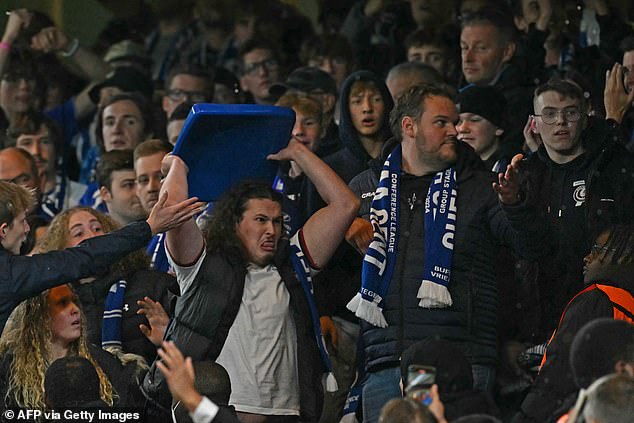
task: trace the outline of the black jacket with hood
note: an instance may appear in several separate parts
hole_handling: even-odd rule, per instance
[[[419,177],[403,174],[400,186],[399,240],[393,277],[384,300],[383,313],[388,324],[387,328],[379,328],[362,321],[361,326],[367,371],[373,371],[398,365],[401,352],[415,342],[427,337],[440,336],[457,344],[467,356],[472,364],[494,365],[497,358],[497,285],[495,267],[499,246],[504,244],[531,257],[537,257],[541,238],[546,235],[536,233],[530,225],[525,226],[522,234],[514,231],[499,205],[497,196],[490,186],[494,175],[486,169],[471,147],[458,141],[458,160],[454,166],[457,173],[457,218],[451,279],[448,287],[454,304],[448,308],[425,309],[418,306],[417,294],[423,272],[425,255],[424,224],[424,206],[426,194],[433,175]],[[381,169],[380,164],[351,180],[350,187],[361,199],[360,216],[369,216],[369,209]],[[397,143],[391,139],[384,150],[387,154]]]
[[[550,159],[544,146],[522,163],[522,169],[526,176],[526,198],[522,206],[505,209],[511,214],[526,207],[535,208],[537,213],[547,225],[548,241],[543,245],[544,255],[528,267],[537,272],[536,281],[527,281],[532,287],[534,304],[526,303],[528,313],[536,316],[534,321],[525,321],[527,325],[533,326],[532,341],[545,342],[555,328],[564,306],[581,289],[583,258],[599,234],[612,224],[627,224],[632,222],[634,217],[634,157],[617,142],[613,132],[603,119],[590,118],[587,129],[581,135],[586,152],[569,163],[562,165],[555,163]]]
[[[355,82],[360,81],[365,81],[372,82],[379,91],[383,97],[384,109],[383,123],[382,130],[384,134],[385,141],[390,137],[389,119],[389,115],[394,105],[392,98],[383,80],[372,72],[363,70],[352,73],[342,84],[340,97],[341,105],[339,128],[339,135],[343,148],[330,156],[324,158],[325,162],[347,183],[355,176],[368,168],[368,162],[372,159],[365,150],[361,143],[358,133],[353,124],[349,106],[348,103],[351,89]]]
[[[383,80],[370,71],[362,70],[350,75],[342,84],[340,99],[342,103],[339,127],[339,134],[343,148],[323,160],[347,183],[354,177],[368,168],[369,164],[373,160],[361,144],[358,133],[353,124],[348,102],[353,84],[358,81],[371,81],[381,94],[384,104],[384,113],[382,130],[386,141],[390,136],[389,121],[389,114],[394,105],[392,98]],[[320,315],[335,315],[353,321],[357,320],[346,308],[346,304],[358,291],[360,284],[360,268],[361,258],[357,252],[344,241],[340,246],[328,265],[315,278],[315,295]],[[320,204],[309,211],[309,215],[325,205],[319,197]]]

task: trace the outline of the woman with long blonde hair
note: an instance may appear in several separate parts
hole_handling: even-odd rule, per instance
[[[130,254],[113,265],[107,273],[94,275],[94,277],[70,282],[78,296],[82,310],[86,317],[87,335],[88,341],[98,346],[102,346],[119,357],[124,363],[129,360],[121,353],[131,353],[144,358],[147,363],[151,363],[156,355],[156,346],[162,339],[162,326],[167,324],[168,318],[165,314],[159,326],[154,319],[151,326],[144,315],[149,315],[158,308],[169,309],[168,287],[174,281],[173,277],[161,272],[148,270],[149,260],[144,251],[140,250]],[[106,234],[118,228],[118,224],[111,218],[91,208],[83,207],[75,207],[58,214],[51,223],[39,249],[41,253],[76,246],[83,240]],[[141,363],[141,367],[147,367],[145,363]]]
[[[17,407],[40,410],[45,408],[44,378],[48,368],[56,359],[70,355],[75,355],[86,358],[94,365],[99,377],[101,399],[109,405],[114,405],[117,396],[112,384],[104,369],[113,369],[113,373],[121,370],[118,361],[105,351],[89,345],[86,339],[82,316],[77,303],[77,298],[68,284],[48,290],[21,303],[14,311],[0,339],[0,401],[7,407]]]

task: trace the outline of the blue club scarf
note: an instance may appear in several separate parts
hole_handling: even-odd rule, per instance
[[[370,210],[370,221],[374,230],[373,239],[364,258],[362,270],[362,286],[359,293],[346,305],[358,317],[377,327],[388,327],[382,312],[383,305],[382,301],[388,291],[395,265],[398,239],[399,201],[399,185],[401,170],[402,149],[400,144],[390,155],[384,164]],[[425,229],[425,254],[422,281],[416,297],[420,298],[419,306],[425,308],[439,308],[451,306],[452,300],[447,286],[450,280],[453,255],[453,240],[455,231],[457,190],[456,175],[454,168],[449,168],[436,174],[429,188],[425,201],[424,225]]]
[[[310,268],[305,260],[305,256],[299,245],[290,242],[291,254],[291,260],[293,268],[302,288],[309,307],[313,329],[314,336],[320,353],[321,360],[328,372],[326,383],[326,392],[335,392],[339,389],[333,372],[332,364],[329,357],[319,323],[319,316],[314,298],[312,280],[310,272]]]
[[[126,280],[121,280],[111,286],[105,300],[102,324],[102,348],[111,346],[122,347],[121,334],[122,311],[124,303],[124,297],[127,285]]]

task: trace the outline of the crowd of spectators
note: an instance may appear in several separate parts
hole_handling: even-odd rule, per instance
[[[614,0],[319,0],[316,21],[302,14],[292,3],[279,0],[166,0],[141,3],[137,15],[112,19],[90,47],[39,10],[9,10],[0,45],[0,276],[0,409],[77,409],[134,410],[142,421],[276,423],[311,422],[627,422],[634,414],[634,4]],[[188,164],[171,153],[193,105],[199,103],[272,105],[293,109],[295,120],[286,148],[266,158],[280,163],[274,182],[241,181],[214,204],[204,205],[188,195]],[[420,369],[433,375],[423,388],[411,380]]]

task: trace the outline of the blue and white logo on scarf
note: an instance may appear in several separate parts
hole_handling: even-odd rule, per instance
[[[362,286],[360,291],[346,306],[358,317],[378,327],[388,327],[382,312],[382,301],[386,294],[393,276],[398,240],[399,200],[399,186],[401,167],[402,150],[400,144],[389,156],[383,166],[370,210],[370,221],[374,230],[373,239],[364,258],[362,272]],[[453,252],[453,241],[455,230],[457,189],[455,169],[450,168],[436,174],[430,186],[425,202],[425,263],[417,296],[421,300],[418,306],[426,308],[448,307],[453,304],[447,287],[450,281]]]

